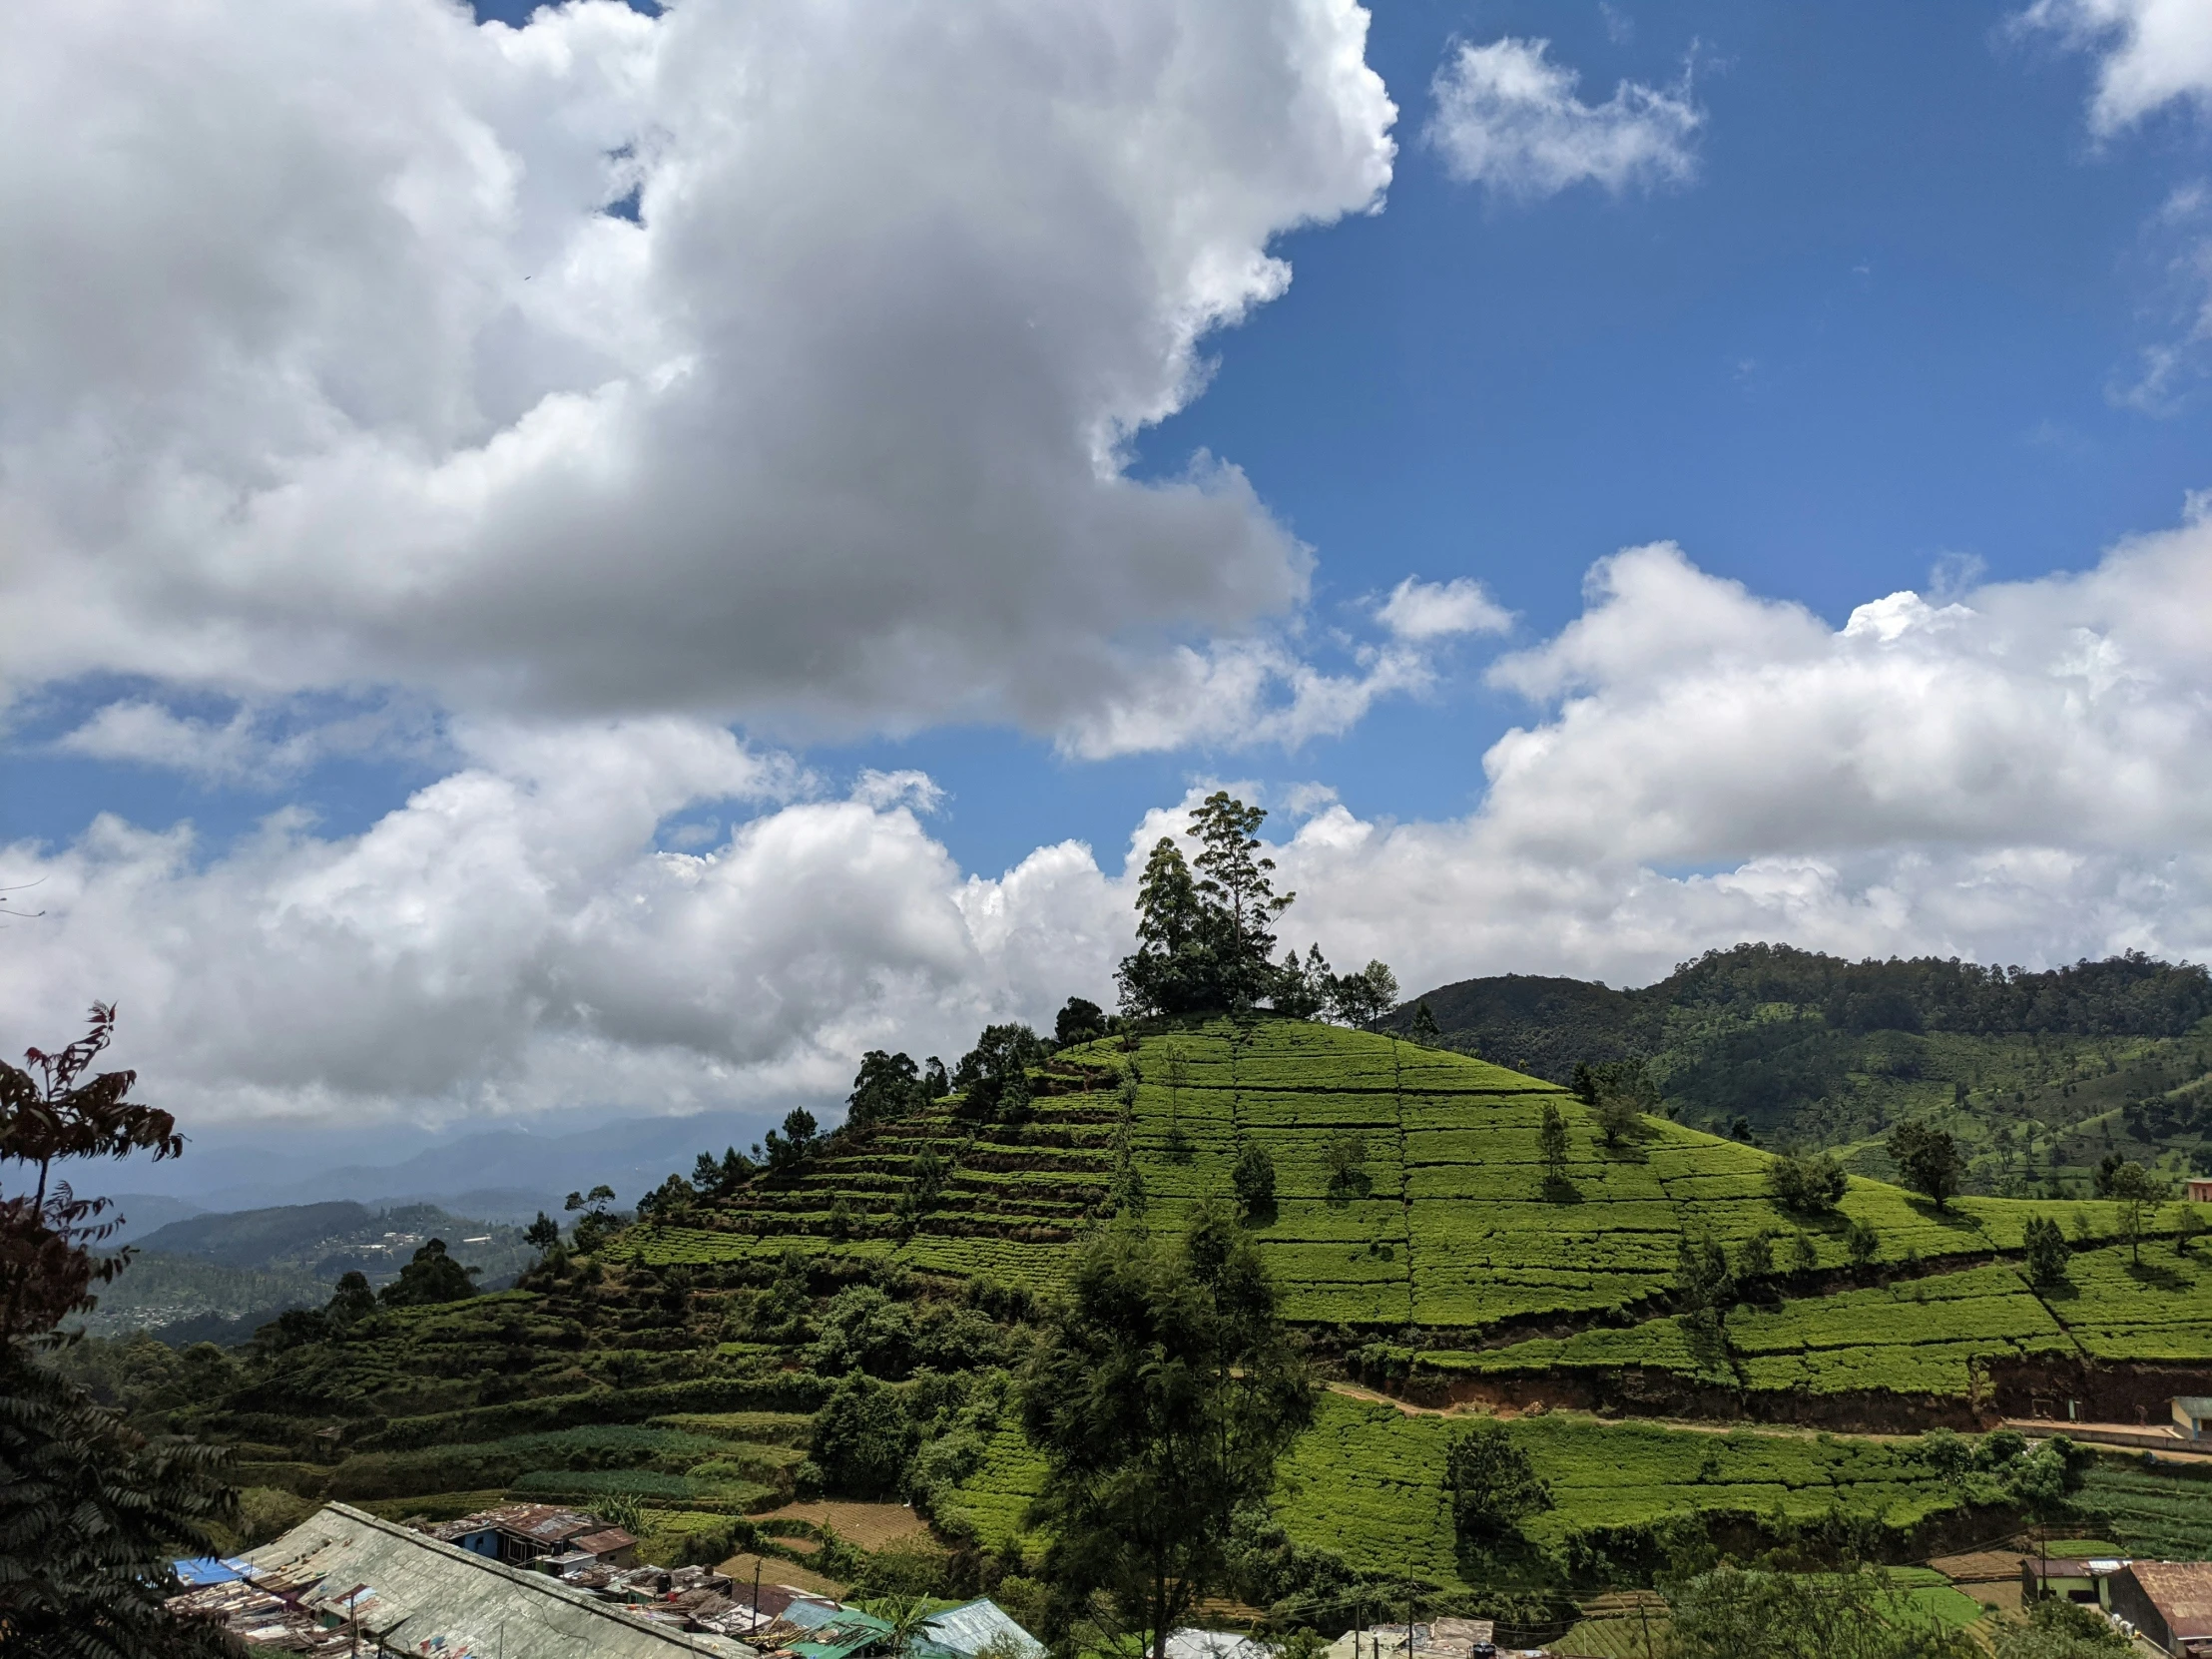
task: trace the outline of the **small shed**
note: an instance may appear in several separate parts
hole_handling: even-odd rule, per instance
[[[2184,1437],[2194,1440],[2205,1438],[2208,1424],[2212,1424],[2212,1396],[2175,1396],[2172,1401],[2172,1418],[2176,1427]]]
[[[637,1539],[621,1527],[609,1528],[579,1536],[568,1541],[567,1548],[570,1552],[586,1553],[600,1564],[613,1567],[625,1568],[637,1565]]]
[[[2110,1610],[2133,1624],[2141,1633],[2172,1656],[2212,1655],[2212,1562],[2130,1562],[2111,1582]]]
[[[1248,1635],[1190,1627],[1169,1631],[1165,1646],[1166,1659],[1274,1659],[1274,1649],[1268,1644]]]
[[[2187,1200],[2194,1203],[2212,1203],[2212,1178],[2191,1177],[2186,1181],[2185,1192]]]

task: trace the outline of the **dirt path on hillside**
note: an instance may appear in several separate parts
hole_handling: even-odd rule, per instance
[[[1896,1442],[1918,1439],[1917,1434],[1829,1430],[1795,1425],[1749,1421],[1726,1422],[1657,1416],[1607,1417],[1589,1411],[1572,1413],[1602,1422],[1638,1422],[1671,1429],[1719,1435],[1742,1433],[1785,1438],[1815,1438],[1824,1433],[1857,1440]],[[1325,1383],[1329,1391],[1368,1402],[1390,1405],[1403,1414],[1448,1417],[1494,1415],[1505,1421],[1528,1413],[1524,1411],[1484,1411],[1468,1402],[1441,1407],[1423,1405],[1355,1383],[1333,1381]]]

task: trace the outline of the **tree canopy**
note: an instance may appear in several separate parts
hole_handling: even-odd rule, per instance
[[[1028,1370],[1022,1392],[1022,1425],[1051,1471],[1031,1518],[1051,1536],[1043,1570],[1057,1593],[1052,1621],[1060,1635],[1085,1624],[1110,1636],[1142,1632],[1157,1653],[1203,1595],[1224,1583],[1234,1514],[1273,1490],[1278,1460],[1313,1416],[1313,1383],[1280,1319],[1275,1292],[1252,1242],[1223,1206],[1201,1205],[1181,1240],[1162,1241],[1135,1227],[1114,1226],[1093,1238],[1074,1269],[1069,1300],[1057,1310]]]
[[[433,1237],[418,1248],[395,1280],[378,1292],[379,1300],[388,1307],[426,1306],[462,1300],[477,1293],[472,1281],[480,1270],[462,1265],[450,1255],[444,1242]]]
[[[1890,1135],[1886,1148],[1908,1185],[1931,1198],[1939,1212],[1946,1209],[1949,1198],[1956,1194],[1964,1173],[1964,1162],[1951,1135],[1921,1122],[1911,1121],[1899,1125]]]

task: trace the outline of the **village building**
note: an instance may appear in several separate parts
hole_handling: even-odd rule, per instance
[[[2208,1424],[2212,1424],[2212,1396],[2177,1396],[2172,1400],[2171,1409],[2172,1419],[2176,1429],[2185,1438],[2196,1440],[2205,1438]]]
[[[2023,1604],[2049,1596],[2109,1610],[2109,1580],[2129,1563],[2116,1559],[2089,1559],[2054,1556],[2023,1558],[2019,1561]]]
[[[606,1564],[634,1565],[636,1540],[618,1528],[608,1528],[597,1516],[563,1506],[513,1502],[428,1528],[431,1535],[472,1553],[515,1566],[528,1566],[543,1557],[569,1555],[581,1550],[599,1559],[603,1550],[592,1545],[599,1542],[610,1557],[629,1549],[629,1559]],[[606,1542],[619,1534],[622,1543]]]
[[[1045,1647],[992,1600],[980,1598],[929,1616],[909,1640],[906,1650],[911,1659],[973,1659],[987,1650],[1019,1659],[1042,1659]]]
[[[2212,1654],[2212,1562],[2160,1562],[2134,1561],[2113,1576],[2109,1586],[2109,1610],[2130,1623],[2144,1637],[2176,1659],[2201,1659]]]
[[[686,1628],[683,1614],[632,1608],[538,1571],[526,1570],[338,1503],[331,1503],[280,1538],[227,1562],[194,1563],[205,1583],[171,1600],[179,1616],[214,1619],[243,1650],[274,1655],[436,1655],[440,1659],[520,1659],[551,1652],[612,1659],[756,1659],[756,1649],[726,1636]]]

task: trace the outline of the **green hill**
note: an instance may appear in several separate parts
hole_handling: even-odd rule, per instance
[[[504,1493],[636,1497],[655,1547],[721,1548],[743,1516],[774,1511],[795,1493],[909,1496],[952,1547],[942,1584],[973,1587],[1010,1568],[1038,1470],[1015,1425],[1010,1392],[1036,1303],[1061,1281],[1086,1230],[1118,1215],[1171,1231],[1204,1196],[1229,1194],[1239,1155],[1258,1147],[1273,1161],[1274,1197],[1249,1218],[1293,1320],[1341,1388],[1362,1381],[1424,1400],[1485,1399],[1524,1411],[1512,1424],[1559,1500],[1531,1531],[1543,1573],[1632,1578],[1654,1521],[1689,1512],[1753,1532],[1816,1522],[1872,1525],[1901,1556],[2011,1524],[1916,1446],[1854,1432],[1967,1426],[2052,1389],[2095,1403],[2205,1388],[2212,1376],[2212,1275],[2177,1249],[2169,1206],[2133,1265],[2110,1203],[1970,1197],[1943,1212],[1879,1180],[1852,1178],[1835,1215],[1798,1218],[1769,1194],[1772,1153],[1658,1117],[1610,1147],[1590,1113],[1553,1083],[1390,1035],[1260,1017],[1065,1048],[1032,1073],[1033,1099],[1008,1123],[954,1095],[830,1139],[798,1164],[613,1233],[587,1258],[558,1253],[511,1292],[427,1308],[383,1309],[277,1352],[195,1363],[224,1377],[180,1407],[176,1379],[150,1351],[81,1344],[121,1403],[251,1448],[248,1478],[290,1499],[349,1494],[397,1513],[456,1512]],[[1267,1559],[1458,1584],[1439,1480],[1449,1418],[1338,1392],[1292,1460],[1276,1505],[1286,1541]],[[897,1401],[901,1457],[888,1477],[841,1463],[814,1414],[864,1373]],[[1708,1240],[1747,1273],[1743,1300],[1716,1329],[1686,1321],[1678,1306],[1683,1244]],[[2018,1265],[2025,1222],[2040,1213],[2079,1240],[2066,1285],[2032,1290]],[[1538,1136],[1547,1107],[1565,1124],[1563,1181],[1545,1167]],[[1732,1433],[1607,1419],[1613,1414],[1719,1418]],[[2153,1496],[2115,1490],[2113,1513],[2162,1513]],[[1246,1592],[1273,1600],[1281,1574]]]
[[[1405,1033],[1424,1002],[1447,1045],[1562,1083],[1577,1064],[1645,1060],[1667,1111],[1678,1120],[1746,1140],[1845,1149],[1863,1174],[1893,1175],[1878,1140],[1906,1117],[1931,1118],[1959,1137],[1969,1152],[1971,1189],[1993,1195],[2088,1194],[2094,1166],[2109,1155],[2161,1164],[2169,1173],[2212,1172],[2212,978],[2202,966],[2169,964],[2131,955],[2035,973],[1933,958],[1857,962],[1764,943],[1711,952],[1652,985],[1626,991],[1569,979],[1505,975],[1430,989],[1398,1010],[1388,1024]]]
[[[1231,1169],[1246,1143],[1264,1147],[1276,1168],[1276,1203],[1250,1220],[1292,1318],[1351,1350],[1382,1339],[1439,1350],[1488,1345],[1534,1327],[1593,1326],[1624,1342],[1621,1325],[1666,1311],[1684,1238],[1711,1239],[1733,1254],[1764,1233],[1781,1258],[1772,1293],[1838,1288],[2018,1253],[2027,1218],[2047,1214],[2079,1238],[2116,1238],[2117,1209],[2103,1202],[1961,1198],[1945,1214],[1889,1184],[1855,1177],[1835,1214],[1812,1220],[1785,1211],[1768,1192],[1772,1153],[1652,1117],[1640,1139],[1607,1148],[1586,1109],[1557,1086],[1474,1059],[1381,1035],[1304,1022],[1257,1019],[1144,1038],[1132,1052],[1096,1044],[1057,1055],[1027,1124],[969,1121],[958,1098],[853,1138],[795,1177],[767,1180],[687,1226],[638,1227],[618,1247],[649,1266],[771,1260],[788,1251],[981,1277],[1043,1291],[1057,1279],[1077,1228],[1121,1193],[1141,1192],[1145,1224],[1172,1230],[1201,1195],[1229,1195]],[[2021,1307],[1989,1337],[1991,1354],[2033,1349],[2059,1327],[2008,1266],[2000,1271]],[[1536,1139],[1547,1104],[1567,1125],[1566,1186],[1548,1190]],[[894,1208],[926,1156],[940,1165],[940,1196],[916,1218],[901,1220]],[[1872,1267],[1852,1267],[1847,1234],[1856,1222],[1878,1240]],[[1332,1183],[1326,1159],[1349,1141],[1359,1147],[1359,1175]],[[2212,1347],[2199,1345],[2183,1358],[2212,1360]]]

